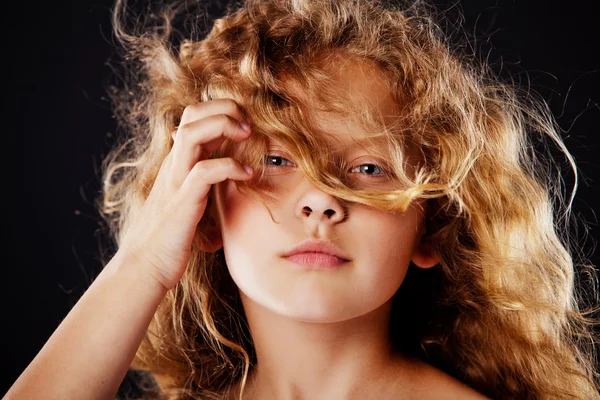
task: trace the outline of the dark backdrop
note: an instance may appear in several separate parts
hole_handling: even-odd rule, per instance
[[[13,2],[3,12],[2,71],[4,87],[2,106],[3,168],[6,223],[3,234],[4,261],[2,265],[2,344],[0,393],[4,393],[35,355],[100,270],[100,255],[104,250],[101,227],[93,202],[99,189],[98,170],[101,157],[108,150],[115,127],[105,94],[112,70],[104,63],[115,54],[111,42],[108,0],[84,0],[68,2]],[[565,133],[566,144],[578,162],[582,176],[574,212],[589,223],[589,237],[581,240],[585,250],[595,264],[600,264],[593,242],[600,236],[594,211],[600,210],[598,185],[600,181],[599,156],[600,96],[599,27],[593,2],[584,0],[562,1],[535,0],[521,1],[464,0],[458,4],[465,11],[465,26],[479,37],[483,51],[502,73],[517,76],[546,98]]]

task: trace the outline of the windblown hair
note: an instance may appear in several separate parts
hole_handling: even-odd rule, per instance
[[[264,174],[265,139],[274,138],[281,142],[313,184],[347,204],[362,203],[382,210],[403,211],[416,199],[426,198],[427,235],[441,257],[438,267],[426,271],[412,266],[394,298],[390,334],[396,350],[434,365],[480,392],[495,399],[599,399],[593,309],[584,309],[585,297],[597,299],[594,283],[589,294],[580,289],[577,272],[595,277],[595,270],[570,240],[568,229],[577,180],[570,197],[564,196],[551,159],[539,152],[539,143],[557,146],[577,177],[577,168],[544,101],[495,75],[487,64],[472,54],[461,54],[444,33],[433,10],[418,3],[404,5],[361,0],[249,0],[230,8],[205,35],[198,29],[199,12],[182,1],[137,16],[134,27],[128,27],[126,0],[117,0],[113,12],[113,30],[123,49],[127,76],[111,94],[118,123],[125,134],[103,163],[103,195],[98,201],[116,246],[148,196],[161,165],[173,145],[171,132],[176,129],[185,106],[222,97],[235,99],[251,122],[254,134],[245,143],[226,142],[211,158],[229,153],[256,170],[255,179],[237,186],[264,204],[272,191]],[[160,304],[132,365],[171,380],[161,388],[161,399],[220,398],[233,383],[244,382],[257,359],[236,286],[228,272],[222,251],[207,253],[198,249],[211,218],[208,208],[198,227],[189,264],[183,277]],[[393,174],[393,184],[385,188],[364,187],[348,178],[344,161],[335,159],[316,122],[316,111],[354,120],[368,132],[365,150],[386,162]],[[379,115],[376,107],[358,107],[341,94],[334,74],[346,61],[372,67],[399,107],[393,123]],[[186,17],[183,29],[175,29],[176,20]]]

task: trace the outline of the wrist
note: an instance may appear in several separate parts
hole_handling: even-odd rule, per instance
[[[112,273],[118,276],[122,279],[130,280],[141,284],[149,289],[161,293],[164,297],[170,288],[166,287],[161,278],[157,274],[154,267],[150,265],[148,265],[133,254],[119,250],[115,254],[113,257],[105,267],[107,269]]]

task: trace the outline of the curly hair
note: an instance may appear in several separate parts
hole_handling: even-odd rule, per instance
[[[125,78],[110,93],[122,137],[103,163],[103,192],[97,202],[116,246],[148,196],[161,165],[173,145],[171,136],[186,105],[218,98],[233,98],[243,109],[256,132],[246,143],[233,145],[228,141],[210,157],[219,157],[228,151],[256,170],[256,183],[238,182],[239,187],[262,202],[271,193],[262,169],[266,138],[276,137],[300,164],[306,176],[315,186],[347,203],[358,202],[383,210],[405,210],[414,199],[426,198],[427,235],[441,259],[437,267],[426,271],[412,266],[393,300],[390,334],[395,350],[421,358],[484,394],[497,399],[598,399],[599,375],[595,368],[597,339],[593,329],[595,308],[584,309],[584,294],[596,300],[595,286],[586,294],[577,280],[578,271],[595,278],[595,270],[569,239],[568,228],[577,181],[570,197],[563,196],[552,160],[536,150],[541,142],[559,148],[577,177],[576,163],[560,137],[559,128],[544,101],[495,75],[487,64],[453,47],[437,21],[436,11],[420,2],[406,4],[359,0],[246,0],[215,20],[209,33],[201,33],[198,22],[203,14],[187,2],[175,2],[137,16],[130,28],[126,0],[117,0],[113,10],[113,31],[124,51]],[[256,366],[256,356],[236,285],[226,270],[222,249],[212,254],[200,250],[206,226],[213,222],[208,211],[198,226],[189,264],[183,277],[161,303],[131,365],[169,379],[161,388],[160,399],[220,398],[227,387],[241,381],[242,391],[250,369]],[[388,161],[397,185],[386,190],[358,189],[343,176],[344,166],[330,162],[330,148],[320,134],[312,116],[315,110],[333,113],[360,123],[369,134],[364,148]],[[354,107],[339,92],[332,69],[344,59],[372,66],[398,106],[398,116],[391,122],[382,118],[374,107]],[[186,19],[179,30],[174,25],[182,15]]]

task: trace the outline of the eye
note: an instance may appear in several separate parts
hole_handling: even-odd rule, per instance
[[[355,172],[362,173],[367,175],[374,176],[387,175],[388,173],[386,170],[379,166],[375,164],[369,163],[365,163],[351,169],[350,172]]]
[[[276,155],[265,155],[264,160],[265,165],[270,166],[276,166],[274,167],[280,166],[284,167],[289,166],[295,166],[291,161],[283,157]]]

